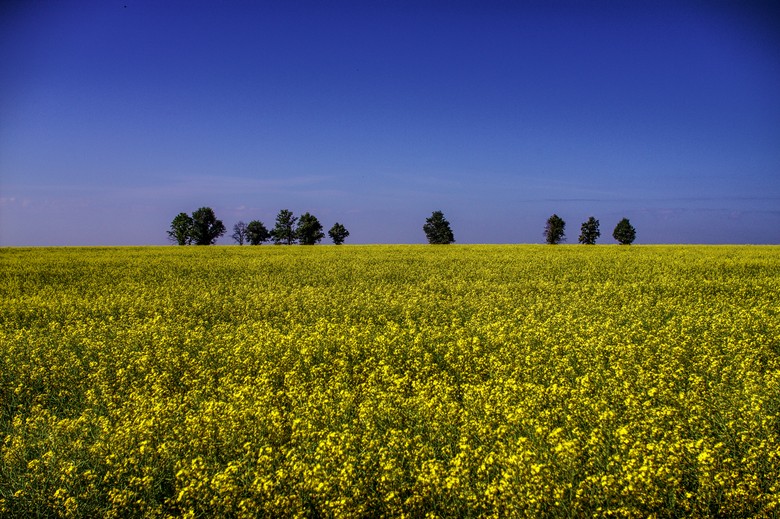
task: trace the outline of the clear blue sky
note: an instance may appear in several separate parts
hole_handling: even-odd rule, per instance
[[[210,205],[230,230],[237,221],[261,220],[270,228],[280,208],[317,215],[326,230],[338,220],[352,232],[346,243],[424,243],[423,224],[433,210],[443,210],[459,243],[540,243],[546,219],[555,212],[567,221],[567,242],[576,244],[580,224],[592,215],[601,220],[601,243],[613,243],[612,228],[624,216],[637,228],[637,243],[780,243],[780,11],[774,2],[554,2],[393,2],[276,2],[28,0],[4,2],[0,8],[0,245],[111,245],[168,243],[166,232],[174,215]]]

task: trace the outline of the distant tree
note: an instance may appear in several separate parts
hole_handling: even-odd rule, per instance
[[[592,245],[596,243],[596,241],[600,235],[599,225],[599,221],[592,216],[587,221],[582,223],[581,228],[581,233],[578,239],[579,243]]]
[[[243,221],[240,221],[234,225],[233,229],[233,233],[231,236],[239,245],[243,245],[246,240],[248,235],[247,226]]]
[[[217,219],[213,210],[209,207],[201,207],[192,214],[193,225],[192,226],[192,241],[197,245],[211,245],[227,231],[222,221]]]
[[[262,222],[257,220],[252,220],[247,226],[247,232],[246,236],[247,240],[250,245],[259,245],[263,242],[267,241],[270,237],[270,233]]]
[[[335,245],[339,245],[343,243],[350,233],[343,225],[337,222],[331,228],[328,233],[332,240]]]
[[[546,243],[553,245],[557,244],[565,240],[565,221],[555,214],[554,214],[547,220],[544,233]]]
[[[449,223],[445,218],[442,211],[434,211],[431,217],[427,218],[425,223],[423,229],[430,244],[449,244],[455,241],[454,236]]]
[[[276,245],[285,244],[290,245],[296,242],[297,238],[295,224],[298,218],[294,216],[292,212],[286,209],[283,209],[277,214],[275,227],[271,230],[270,235]]]
[[[193,219],[187,214],[183,212],[177,215],[173,220],[171,224],[171,229],[167,232],[170,240],[177,243],[179,245],[187,245],[192,243],[192,237]]]
[[[619,242],[620,245],[630,245],[636,239],[636,233],[635,229],[627,218],[623,218],[616,226],[613,232],[614,239]]]
[[[322,226],[316,217],[307,212],[306,211],[299,219],[296,231],[296,235],[301,245],[313,245],[319,242],[324,237],[323,228]]]

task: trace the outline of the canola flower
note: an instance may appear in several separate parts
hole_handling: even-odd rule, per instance
[[[121,517],[776,517],[780,511],[780,246],[473,246],[410,246],[0,249],[0,516]]]

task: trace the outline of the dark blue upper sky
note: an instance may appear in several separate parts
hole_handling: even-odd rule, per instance
[[[780,243],[780,10],[771,2],[389,2],[82,1],[6,1],[0,9],[0,245],[163,244],[173,216],[210,205],[230,229],[236,221],[262,220],[270,228],[279,209],[314,213],[327,229],[338,220],[352,232],[348,243],[424,243],[423,223],[433,210],[443,210],[459,243],[541,243],[545,220],[555,212],[567,222],[567,242],[576,243],[580,224],[592,215],[601,220],[602,243],[613,243],[612,228],[624,216],[637,228],[637,243]]]

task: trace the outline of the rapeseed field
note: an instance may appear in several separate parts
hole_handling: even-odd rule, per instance
[[[476,246],[191,247],[0,249],[0,515],[11,517],[776,517],[780,510],[780,246]]]

